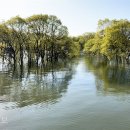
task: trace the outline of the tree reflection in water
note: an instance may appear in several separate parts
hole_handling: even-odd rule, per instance
[[[86,64],[87,69],[93,72],[96,77],[96,87],[98,91],[99,92],[105,94],[119,93],[117,94],[125,93],[130,93],[130,67],[129,65],[117,64],[119,65],[113,63],[111,64],[104,60],[104,59],[97,57],[90,57],[92,56],[85,58]]]
[[[14,67],[9,67],[5,69],[7,71],[1,71],[0,74],[0,101],[3,102],[11,102],[14,104],[15,102],[15,106],[12,107],[23,107],[28,105],[39,104],[43,105],[48,104],[55,103],[66,93],[68,84],[71,79],[74,72],[74,70],[72,66],[73,65],[72,62],[63,62],[59,63],[53,63],[55,64],[49,63],[45,66],[35,66],[35,64],[34,63],[30,69],[28,66],[21,66],[23,67],[18,66],[14,69],[10,69]]]

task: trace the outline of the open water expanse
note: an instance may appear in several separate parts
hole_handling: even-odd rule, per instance
[[[27,66],[22,67],[24,68],[19,67],[15,70],[12,69],[12,67],[6,67],[1,64],[0,71],[0,130],[130,130],[130,66],[126,65],[122,65],[108,64],[99,60],[100,59],[89,57],[81,57],[70,61],[66,61],[48,65],[49,66],[43,67],[37,67],[33,66],[29,70]]]

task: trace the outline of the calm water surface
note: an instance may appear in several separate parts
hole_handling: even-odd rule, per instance
[[[1,64],[0,71],[0,130],[130,130],[130,66],[116,65],[112,64],[108,64],[104,62],[99,62],[99,59],[96,59],[88,57],[85,58],[83,57],[71,61],[61,62],[60,63],[47,65],[46,67],[38,67],[33,66],[29,70],[25,65],[23,69],[19,67],[14,71],[10,67],[2,66]]]

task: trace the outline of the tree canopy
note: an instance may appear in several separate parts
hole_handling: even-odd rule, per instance
[[[70,57],[70,58],[75,56],[79,54],[79,44],[72,40],[74,39],[68,36],[68,31],[67,27],[63,25],[60,19],[53,15],[41,14],[37,14],[39,15],[33,15],[27,18],[22,18],[18,16],[12,18],[0,24],[0,45],[2,50],[1,52],[1,56],[3,53],[3,57],[6,53],[6,57],[8,57],[10,62],[12,58],[15,64],[16,60],[17,61],[21,64],[23,64],[23,59],[26,53],[28,59],[28,63],[31,63],[31,60],[35,59],[37,65],[40,58],[42,62],[50,60],[50,61],[57,60],[60,58]]]
[[[106,19],[104,20],[99,20],[98,25],[98,31],[96,33],[95,37],[90,39],[90,40],[85,43],[84,51],[87,53],[95,54],[95,55],[99,54],[105,56],[110,60],[112,59],[121,60],[123,63],[125,59],[128,63],[128,61],[130,54],[130,21],[121,19],[122,20],[112,20]]]

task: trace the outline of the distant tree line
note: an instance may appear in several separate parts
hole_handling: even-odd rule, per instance
[[[114,60],[113,59],[117,61],[118,64],[120,62],[125,63],[129,63],[130,53],[130,21],[121,19],[122,20],[112,20],[106,19],[104,20],[99,20],[98,24],[98,28],[96,33],[91,37],[85,41],[84,46],[84,51],[89,54],[98,55],[103,56],[110,60]],[[91,36],[90,33],[89,35]]]
[[[45,15],[41,14],[39,15],[34,15],[27,18],[22,18],[18,16],[14,17],[7,21],[1,23],[0,26],[0,54],[2,58],[3,56],[3,60],[8,60],[9,62],[18,63],[22,65],[24,61],[24,56],[26,56],[27,61],[28,59],[28,64],[32,65],[31,64],[32,60],[36,60],[35,61],[37,65],[40,58],[42,63],[44,63],[44,61],[55,61],[61,58],[63,59],[67,57],[71,58],[77,56],[79,53],[79,44],[75,42],[72,38],[68,36],[68,31],[67,27],[62,25],[62,23],[56,16],[50,15]]]

